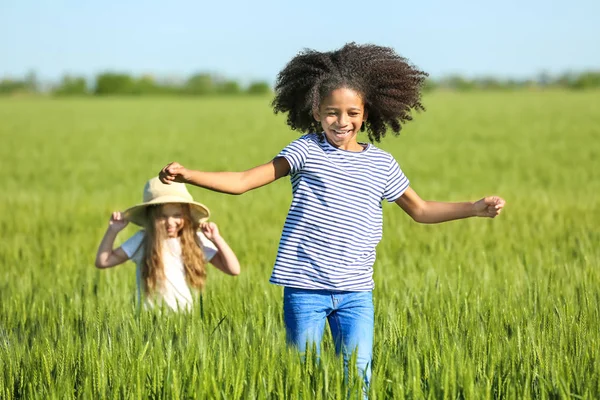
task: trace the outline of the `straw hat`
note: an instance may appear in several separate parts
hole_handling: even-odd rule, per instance
[[[151,205],[155,205],[169,203],[178,203],[189,204],[191,213],[193,219],[199,222],[203,222],[209,218],[210,212],[208,208],[204,205],[194,201],[185,184],[174,182],[170,184],[163,184],[158,177],[154,177],[147,182],[144,188],[143,195],[143,203],[134,206],[124,211],[124,215],[127,220],[143,227],[147,219],[146,208]]]

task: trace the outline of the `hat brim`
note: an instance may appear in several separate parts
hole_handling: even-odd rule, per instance
[[[147,217],[146,207],[153,205],[157,205],[170,203],[185,204],[189,205],[193,220],[200,223],[206,221],[210,216],[210,211],[206,206],[198,202],[192,201],[188,201],[177,196],[162,196],[145,203],[139,204],[129,208],[123,212],[125,219],[133,223],[142,227],[146,227]]]

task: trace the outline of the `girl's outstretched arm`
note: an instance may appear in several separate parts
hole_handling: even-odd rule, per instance
[[[476,202],[460,202],[454,203],[446,202],[426,201],[420,198],[413,189],[409,187],[400,198],[396,199],[396,204],[398,205],[417,222],[422,223],[438,223],[453,220],[477,216],[494,218],[501,212],[505,204],[505,200],[499,197],[495,196],[486,197]]]
[[[127,226],[128,222],[123,217],[122,213],[118,212],[113,212],[109,221],[109,225],[105,234],[99,246],[95,262],[95,266],[102,269],[116,266],[123,263],[129,259],[125,251],[120,248],[113,249],[114,242],[117,234]]]
[[[288,174],[290,170],[290,166],[287,160],[282,157],[278,157],[264,164],[242,172],[206,172],[187,169],[177,162],[173,162],[167,165],[160,171],[159,176],[160,180],[167,185],[173,182],[179,182],[186,183],[219,192],[230,194],[241,194],[253,189],[266,185]]]
[[[200,227],[202,232],[206,237],[208,239],[214,243],[218,250],[217,254],[214,255],[210,262],[221,271],[230,275],[239,275],[240,271],[240,265],[236,255],[225,240],[220,235],[217,225],[211,222],[204,222]]]

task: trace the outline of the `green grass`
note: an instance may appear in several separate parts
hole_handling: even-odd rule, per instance
[[[0,195],[0,398],[225,398],[343,398],[347,391],[358,394],[358,380],[351,376],[349,389],[344,384],[341,360],[334,356],[331,338],[325,339],[322,363],[301,363],[297,354],[286,347],[282,313],[282,289],[267,283],[292,191],[287,178],[242,196],[227,196],[190,187],[193,197],[211,207],[213,218],[239,257],[244,271],[235,279],[211,269],[202,302],[191,314],[136,313],[134,265],[130,263],[105,272],[93,268],[95,253],[111,212],[140,202],[143,184],[168,162],[175,160],[199,170],[240,170],[268,161],[298,135],[286,129],[284,116],[272,116],[267,98],[161,99],[0,99],[0,157],[3,174]],[[495,220],[473,219],[438,225],[417,225],[395,205],[384,205],[384,233],[375,267],[376,318],[372,398],[600,398],[600,247],[600,112],[600,92],[553,92],[472,93],[468,94],[437,93],[424,98],[428,110],[406,126],[400,138],[387,137],[380,146],[395,156],[422,198],[448,201],[475,200],[486,194],[501,194],[508,202],[505,212]],[[117,241],[125,239],[136,230],[129,226]]]

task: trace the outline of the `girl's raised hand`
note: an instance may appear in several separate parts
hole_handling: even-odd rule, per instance
[[[178,182],[187,183],[186,175],[188,170],[183,166],[177,162],[171,162],[164,167],[159,173],[159,178],[161,182],[165,184],[169,184],[172,182]]]
[[[113,212],[109,221],[109,229],[111,229],[117,231],[117,232],[123,230],[128,224],[128,222],[124,217],[123,213],[119,212]]]
[[[500,214],[502,210],[505,205],[505,200],[500,197],[496,196],[490,196],[482,199],[478,201],[474,204],[477,216],[482,217],[488,217],[493,218]]]
[[[218,228],[216,224],[212,222],[203,222],[205,223],[201,223],[200,228],[202,232],[208,239],[212,241],[216,238],[220,236],[220,234]]]

